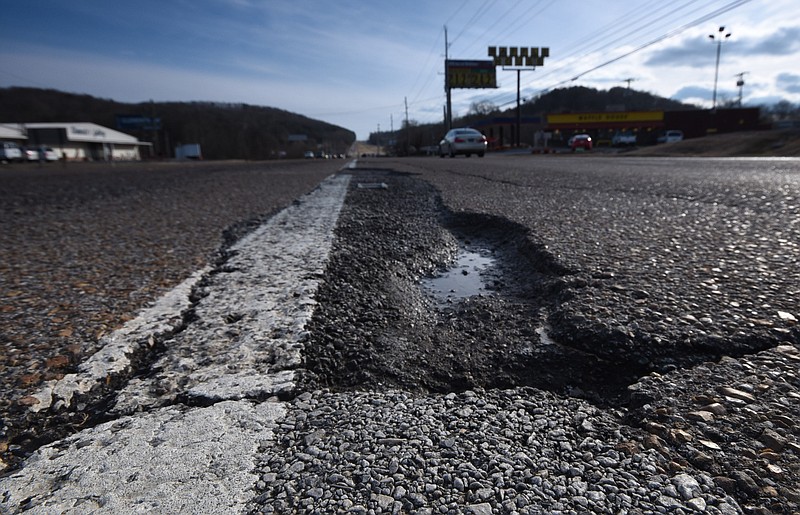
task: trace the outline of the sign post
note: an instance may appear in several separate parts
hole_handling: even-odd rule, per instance
[[[545,47],[541,48],[533,47],[498,47],[492,46],[488,48],[488,55],[493,58],[492,62],[494,66],[502,66],[504,70],[517,71],[517,92],[516,125],[515,143],[518,148],[520,145],[521,117],[520,80],[521,71],[531,71],[535,70],[537,66],[543,66],[545,57],[549,57],[549,48]]]
[[[458,60],[446,59],[445,65],[446,71],[445,81],[447,98],[447,129],[452,129],[451,89],[472,89],[497,88],[496,77],[496,69],[492,60]]]

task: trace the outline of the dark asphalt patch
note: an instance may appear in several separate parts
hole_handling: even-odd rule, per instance
[[[303,388],[325,387],[342,389],[396,386],[416,391],[447,392],[478,388],[502,388],[529,386],[584,397],[600,403],[617,402],[644,371],[633,361],[608,361],[586,350],[565,346],[548,337],[550,313],[556,310],[572,272],[561,265],[518,224],[484,214],[448,212],[435,189],[415,176],[383,170],[357,169],[352,184],[386,184],[388,188],[370,189],[351,187],[336,230],[336,239],[323,284],[317,294],[319,305],[309,326],[309,336],[305,343]],[[486,249],[497,262],[481,274],[487,292],[442,304],[421,285],[422,279],[433,277],[456,259],[459,247]]]

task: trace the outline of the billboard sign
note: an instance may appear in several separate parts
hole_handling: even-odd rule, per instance
[[[557,114],[547,115],[547,121],[549,125],[558,125],[565,124],[580,125],[593,124],[624,123],[661,122],[664,120],[664,111],[632,111],[630,112],[615,112],[581,113]]]
[[[496,73],[496,69],[493,61],[489,60],[446,60],[446,69],[448,85],[450,89],[454,89],[458,88],[465,89],[497,88]]]
[[[509,67],[532,67],[543,66],[545,58],[549,57],[549,48],[545,47],[540,48],[536,47],[497,47],[493,46],[488,48],[488,55],[493,58],[493,63],[498,66]]]
[[[116,120],[117,128],[121,130],[161,130],[161,118],[148,117],[139,115],[117,115]]]

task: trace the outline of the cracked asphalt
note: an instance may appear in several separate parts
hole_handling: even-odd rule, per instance
[[[43,378],[8,414],[5,450],[29,457],[0,478],[3,507],[13,511],[117,512],[133,503],[140,511],[457,512],[706,511],[715,513],[792,513],[798,509],[798,220],[800,219],[800,161],[795,159],[685,159],[566,156],[487,156],[485,159],[363,159],[281,211],[257,212],[250,224],[240,224],[215,258],[191,277],[185,263],[175,276],[185,281],[141,317],[100,338],[95,361],[130,361],[103,376],[89,358],[78,358],[74,372]],[[476,473],[473,490],[442,459],[458,459],[488,473],[493,465],[479,457],[452,451],[459,439],[430,421],[416,428],[439,450],[418,462],[418,474],[398,476],[398,463],[369,466],[344,453],[338,473],[329,461],[353,442],[361,402],[392,405],[385,416],[399,426],[358,425],[371,446],[399,446],[394,457],[405,471],[415,459],[402,428],[406,408],[422,417],[415,407],[456,402],[449,425],[473,412],[476,421],[507,412],[475,409],[488,403],[530,413],[551,413],[552,420],[571,420],[562,410],[579,410],[584,416],[573,421],[586,440],[604,441],[570,457],[573,466],[516,477],[516,487]],[[486,276],[487,294],[439,307],[417,284],[422,277],[437,272],[463,247],[476,245],[497,254],[497,264]],[[512,440],[528,442],[515,452],[550,453],[546,435],[539,441],[529,423],[506,428]],[[13,420],[62,425],[27,442]],[[9,218],[42,211],[48,219],[47,204],[20,195]],[[642,477],[616,492],[592,475]],[[347,485],[339,501],[323,486],[330,473]],[[113,353],[108,340],[128,338],[138,350]],[[569,497],[576,469],[587,483]],[[5,364],[11,363],[13,339],[5,337]],[[472,444],[494,450],[495,437]],[[109,472],[133,464],[136,474]],[[295,461],[298,452],[305,459],[302,476]],[[6,296],[5,305],[14,308],[17,296]],[[628,463],[615,453],[641,457]],[[174,224],[191,223],[179,215]]]

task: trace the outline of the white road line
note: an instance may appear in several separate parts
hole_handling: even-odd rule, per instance
[[[28,508],[27,513],[233,513],[243,511],[257,478],[252,472],[258,451],[272,439],[272,429],[286,411],[283,403],[275,401],[255,402],[293,386],[294,370],[299,366],[305,327],[315,308],[314,295],[327,262],[338,218],[351,176],[339,175],[326,179],[319,187],[241,240],[231,249],[234,254],[220,270],[211,271],[199,282],[207,295],[196,303],[194,320],[171,340],[152,377],[135,381],[120,394],[118,410],[132,413],[39,449],[20,469],[0,480],[0,511]],[[146,327],[162,327],[171,306],[180,313],[189,289],[185,283],[161,307],[167,310],[158,312],[158,323],[140,319],[109,340],[123,349],[105,349],[81,373],[42,392],[38,398],[68,404],[74,395],[103,377],[102,362],[116,368],[127,359],[124,340],[132,335],[139,342]],[[185,393],[213,405],[200,408],[164,404]]]

